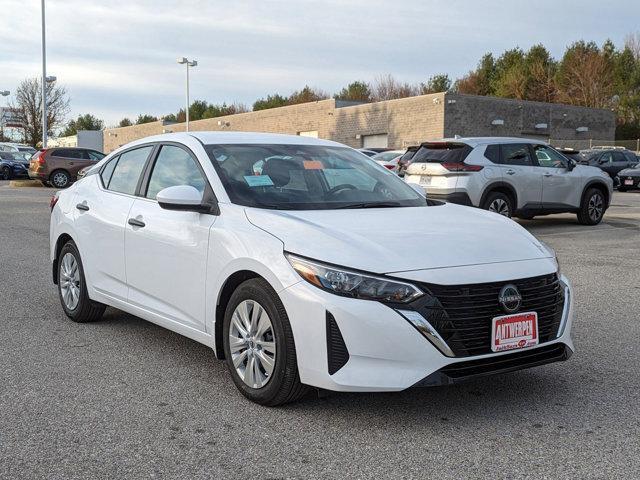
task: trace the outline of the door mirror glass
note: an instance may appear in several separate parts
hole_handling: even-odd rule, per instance
[[[156,198],[160,206],[165,209],[172,210],[197,211],[202,211],[209,208],[202,204],[202,194],[194,187],[190,185],[180,185],[168,187],[158,192]]]

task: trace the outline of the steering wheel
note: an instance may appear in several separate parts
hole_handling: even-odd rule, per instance
[[[358,189],[354,186],[350,184],[339,184],[327,191],[326,196],[330,196],[334,195],[339,192],[345,190],[356,190]]]

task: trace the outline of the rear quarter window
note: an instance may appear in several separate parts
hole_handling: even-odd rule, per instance
[[[496,164],[502,163],[500,161],[500,146],[498,145],[488,145],[486,148],[484,155],[487,159]]]

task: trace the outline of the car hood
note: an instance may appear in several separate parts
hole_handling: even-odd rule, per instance
[[[253,224],[281,240],[286,251],[303,256],[339,265],[376,273],[385,273],[529,260],[550,257],[550,253],[530,234],[515,222],[497,214],[473,208],[449,204],[436,206],[395,208],[301,211],[283,211],[246,208],[247,219]]]

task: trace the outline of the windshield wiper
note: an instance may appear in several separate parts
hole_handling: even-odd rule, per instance
[[[335,209],[349,209],[372,208],[387,208],[400,207],[403,205],[399,202],[372,202],[368,203],[358,203],[348,204],[340,206],[336,206]]]

